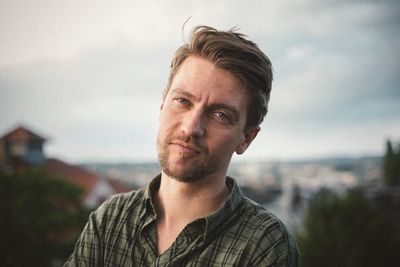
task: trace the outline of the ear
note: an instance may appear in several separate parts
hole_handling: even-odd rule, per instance
[[[255,138],[260,130],[260,128],[259,126],[255,126],[248,129],[244,132],[243,140],[242,141],[238,146],[236,149],[236,152],[238,155],[243,154],[250,145],[251,143]]]

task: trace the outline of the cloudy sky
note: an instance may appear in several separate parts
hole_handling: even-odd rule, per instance
[[[262,125],[262,131],[242,159],[292,159],[341,155],[357,156],[383,154],[385,139],[400,140],[400,1],[325,1],[313,0],[291,1],[272,0],[266,1],[158,1],[42,0],[0,0],[0,133],[3,134],[19,124],[25,125],[49,139],[45,150],[49,155],[74,162],[89,161],[137,161],[156,160],[155,142],[161,93],[166,83],[171,56],[193,26],[204,24],[224,30],[237,26],[265,52],[273,62],[275,75],[269,113]],[[182,25],[190,17],[188,22],[182,35]]]

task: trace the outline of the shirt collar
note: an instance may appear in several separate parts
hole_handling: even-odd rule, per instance
[[[145,208],[142,212],[141,215],[141,219],[145,221],[145,223],[156,219],[156,213],[154,204],[152,195],[153,196],[160,186],[161,178],[161,173],[151,180],[151,181],[145,189],[144,196]]]
[[[196,226],[197,229],[201,224],[201,228],[203,228],[204,240],[206,240],[211,237],[215,236],[215,232],[223,229],[222,225],[230,223],[233,218],[234,218],[233,214],[236,213],[242,202],[243,196],[235,180],[230,177],[226,177],[226,184],[230,192],[227,198],[221,207],[213,213],[203,218],[198,219],[191,223],[190,225]],[[156,214],[153,199],[154,194],[159,188],[161,180],[161,174],[158,174],[149,184],[145,190],[145,202],[146,207],[142,214],[142,218],[147,215],[145,219],[148,223],[156,218]]]
[[[159,188],[160,187],[161,179],[161,174],[159,174],[151,180],[151,181],[146,188],[145,192],[145,196],[147,202],[149,200],[152,201],[152,197]]]
[[[233,178],[227,176],[226,183],[228,188],[230,192],[227,198],[222,206],[216,211],[208,216],[204,218],[206,223],[205,226],[205,233],[204,240],[207,240],[215,235],[216,232],[224,229],[225,228],[220,226],[228,224],[233,220],[235,216],[233,216],[237,211],[241,204],[243,199],[243,196],[236,182]]]

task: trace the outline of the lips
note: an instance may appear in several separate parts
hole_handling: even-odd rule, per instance
[[[182,151],[195,153],[199,153],[198,149],[193,145],[187,143],[181,142],[174,142],[171,144],[177,147],[177,148],[182,150]]]
[[[201,153],[201,148],[199,148],[199,146],[186,142],[178,140],[176,140],[170,142],[170,145],[174,146],[177,150],[183,153],[188,154],[197,154]]]

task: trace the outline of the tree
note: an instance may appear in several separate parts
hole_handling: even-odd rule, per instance
[[[382,198],[378,201],[366,198],[362,190],[356,189],[343,196],[339,196],[327,190],[323,190],[316,195],[309,209],[305,219],[303,231],[297,233],[297,240],[302,254],[302,265],[307,267],[320,266],[393,266],[398,262],[398,250],[400,243],[397,218],[394,216],[400,212],[398,202],[390,198]]]
[[[50,266],[56,259],[63,261],[72,250],[73,245],[82,229],[87,217],[87,211],[81,206],[80,197],[82,190],[53,176],[41,169],[31,169],[24,172],[11,175],[0,173],[0,251],[2,266]]]
[[[383,177],[386,185],[391,186],[393,186],[400,185],[400,147],[398,147],[397,151],[393,148],[391,143],[389,139],[386,143],[386,152],[383,161]]]

